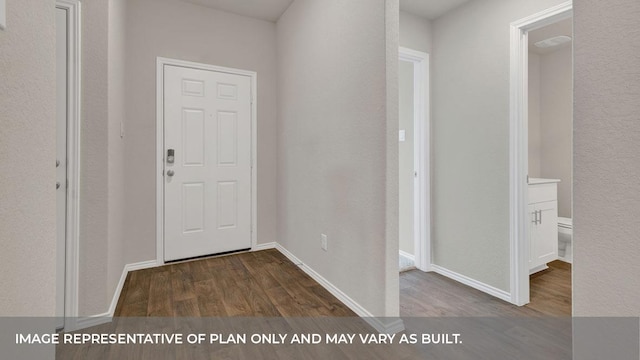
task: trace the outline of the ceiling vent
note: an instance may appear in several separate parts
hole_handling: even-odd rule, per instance
[[[562,35],[563,36],[557,36],[547,39],[534,43],[535,46],[539,48],[549,48],[558,46],[569,42],[572,40],[571,37]]]

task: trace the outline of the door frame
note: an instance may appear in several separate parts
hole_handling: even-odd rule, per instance
[[[68,43],[67,100],[67,179],[68,183],[67,194],[65,253],[65,301],[64,327],[66,331],[76,330],[78,313],[79,265],[80,186],[81,146],[81,13],[81,2],[77,0],[56,0],[55,7],[66,10],[68,15]]]
[[[429,108],[430,104],[429,83],[429,54],[404,47],[399,47],[399,60],[413,63],[414,74],[414,170],[417,174],[414,178],[414,257],[415,267],[422,271],[432,271],[431,246],[431,210],[430,201],[431,197],[430,184],[430,113]]]
[[[510,25],[511,47],[510,70],[510,199],[510,277],[511,303],[521,306],[530,302],[529,274],[528,264],[530,240],[528,233],[528,187],[527,183],[528,169],[528,32],[557,22],[572,17],[573,13],[572,1],[568,1],[561,4],[514,22]]]
[[[248,76],[251,80],[251,197],[251,246],[253,250],[257,245],[257,124],[257,76],[256,72],[201,63],[161,57],[157,57],[157,90],[156,129],[156,225],[156,262],[158,266],[164,265],[164,148],[164,66],[176,66],[193,69],[218,72],[244,76]]]

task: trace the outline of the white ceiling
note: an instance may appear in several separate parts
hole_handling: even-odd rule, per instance
[[[400,10],[414,14],[430,20],[433,20],[461,5],[466,3],[471,0],[400,0]]]
[[[549,53],[564,47],[571,46],[572,41],[556,47],[546,48],[539,48],[533,45],[534,44],[539,41],[545,40],[557,36],[564,35],[573,38],[573,32],[572,17],[553,24],[529,32],[529,51],[538,54],[544,54]]]
[[[275,22],[283,14],[293,1],[294,0],[181,0],[187,2],[209,7],[241,15],[265,20]]]

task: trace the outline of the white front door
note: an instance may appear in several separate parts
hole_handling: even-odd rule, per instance
[[[170,261],[251,248],[251,79],[247,76],[168,65],[164,65],[164,261]]]
[[[56,272],[56,328],[64,328],[65,272],[67,193],[67,128],[68,112],[67,73],[68,69],[67,50],[68,43],[67,28],[67,11],[56,7],[56,29],[57,33],[56,52],[56,76],[57,87],[56,92],[57,102],[56,109],[57,113],[56,120],[56,175],[57,221],[56,225],[57,235],[57,242],[56,259],[57,263]]]

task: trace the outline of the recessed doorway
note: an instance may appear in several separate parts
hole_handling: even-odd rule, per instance
[[[399,254],[400,271],[415,268],[424,271],[431,271],[430,218],[430,174],[429,153],[430,143],[429,108],[429,58],[427,53],[401,47],[399,51],[399,146]]]

